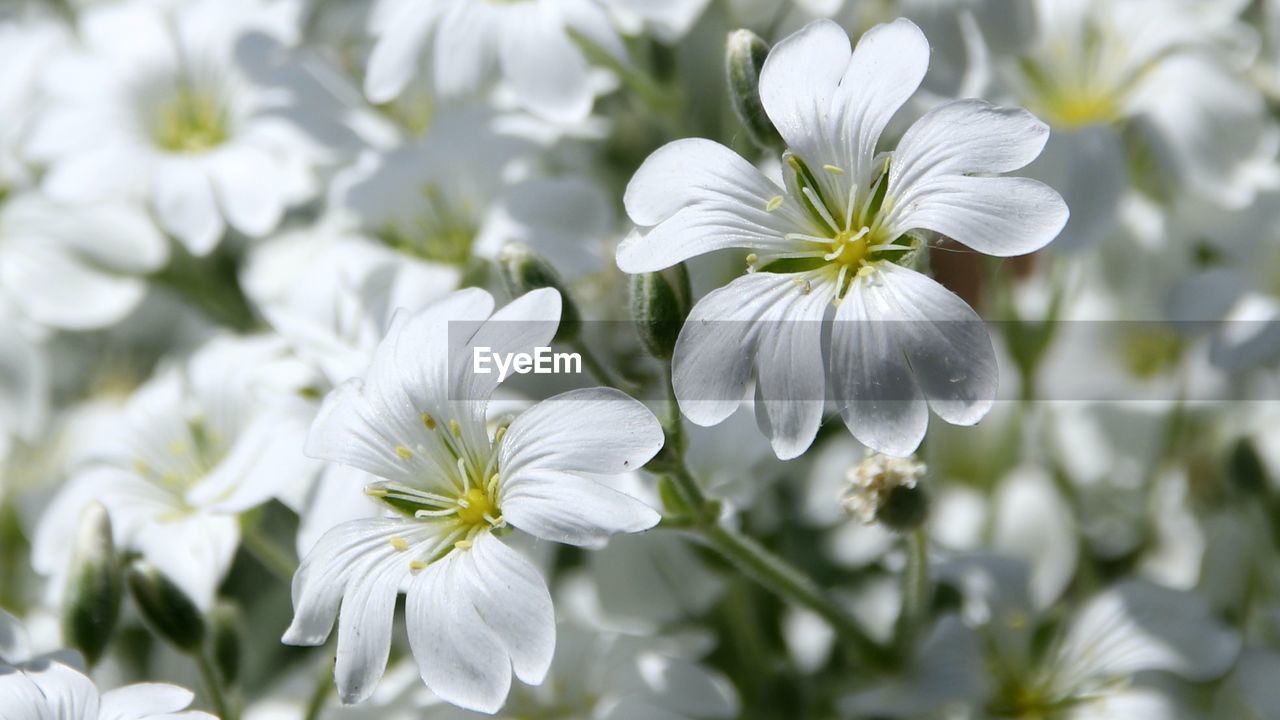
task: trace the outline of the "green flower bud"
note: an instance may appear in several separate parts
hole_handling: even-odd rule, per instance
[[[211,633],[211,649],[214,663],[225,684],[232,685],[237,683],[241,664],[243,625],[241,614],[236,605],[221,603],[210,612],[209,621]]]
[[[1265,493],[1268,486],[1267,471],[1252,442],[1247,438],[1240,438],[1231,449],[1228,459],[1228,476],[1238,490],[1253,494],[1260,494]]]
[[[769,46],[750,30],[740,29],[729,33],[726,43],[725,66],[730,99],[735,112],[754,143],[764,150],[780,151],[785,148],[785,142],[765,112],[759,93],[759,75],[769,51]]]
[[[123,593],[123,574],[119,559],[114,549],[110,519],[105,508],[96,501],[86,506],[81,515],[72,550],[72,558],[66,582],[61,621],[64,636],[68,645],[78,649],[91,666],[98,661],[110,641],[118,619]]]
[[[537,289],[552,288],[559,292],[562,302],[561,317],[556,337],[557,341],[567,341],[576,338],[581,328],[581,314],[558,273],[544,258],[524,243],[512,242],[505,245],[498,253],[497,262],[504,285],[512,296],[516,297]]]
[[[671,358],[677,338],[692,305],[692,292],[687,271],[683,263],[664,271],[634,275],[631,279],[631,313],[639,335],[646,348],[654,357],[664,360]]]
[[[205,621],[200,611],[191,599],[176,585],[157,569],[143,561],[136,561],[128,568],[127,579],[131,593],[143,616],[155,631],[178,648],[190,653],[199,651],[206,633]]]

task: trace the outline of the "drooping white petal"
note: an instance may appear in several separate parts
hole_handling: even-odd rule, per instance
[[[81,673],[59,662],[49,662],[19,670],[0,671],[0,707],[5,713],[5,720],[13,716],[17,720],[51,720],[97,718],[99,714],[99,694],[92,681]]]
[[[904,456],[914,451],[923,437],[928,424],[928,406],[912,374],[896,328],[900,310],[886,293],[877,291],[875,284],[883,282],[879,277],[856,279],[838,307],[831,333],[831,378],[833,393],[844,422],[856,439],[873,449],[889,455]]]
[[[834,282],[815,283],[812,279],[807,285],[795,285],[794,291],[780,298],[764,321],[757,357],[756,411],[763,429],[770,438],[773,449],[779,459],[792,459],[804,453],[812,443],[821,423],[825,401],[825,375],[821,345],[823,321],[837,289]]]
[[[775,304],[800,291],[792,275],[757,272],[739,277],[727,285],[709,293],[695,304],[677,340],[673,357],[673,385],[682,412],[695,424],[706,426],[718,424],[730,416],[745,397],[763,327],[759,321],[768,316]]]
[[[140,683],[107,691],[101,695],[99,720],[140,720],[154,716],[178,712],[189,706],[194,698],[194,694],[189,690],[172,685],[156,683]]]
[[[905,353],[912,371],[932,410],[950,424],[973,425],[986,415],[993,403],[998,386],[998,369],[990,337],[981,319],[962,299],[930,278],[908,268],[890,263],[880,263],[877,268],[882,282],[862,282],[860,290],[879,297],[883,311],[876,319],[889,322],[892,332],[899,334],[900,352]]]
[[[500,640],[481,617],[467,596],[471,586],[460,552],[454,551],[422,570],[409,587],[405,605],[406,624],[411,648],[424,682],[437,695],[449,703],[480,712],[494,713],[503,705],[510,687],[512,670],[511,661]]]
[[[239,525],[235,516],[198,513],[191,513],[173,520],[161,517],[142,526],[132,538],[131,544],[142,553],[145,558],[186,593],[198,608],[205,610],[212,608],[217,589],[229,569],[240,538]],[[119,514],[119,502],[107,504],[114,517]]]
[[[322,537],[303,560],[292,581],[293,619],[281,641],[291,645],[320,645],[327,639],[347,586],[360,568],[360,559],[370,552],[391,547],[390,539],[426,525],[402,519],[381,518],[354,520],[336,526]],[[405,557],[405,570],[407,574],[409,558]]]
[[[334,674],[338,694],[343,704],[354,704],[364,701],[372,694],[385,671],[390,651],[396,602],[400,586],[409,573],[409,558],[388,540],[371,546],[366,545],[353,567],[342,596],[338,625],[338,639],[335,659]]]
[[[778,251],[795,250],[796,243],[785,240],[783,235],[810,227],[795,200],[737,153],[708,139],[690,138],[670,142],[650,155],[629,182],[623,202],[634,223],[647,227],[626,238],[618,247],[618,265],[624,272],[657,271],[704,253],[731,248],[747,248]],[[781,197],[781,204],[770,212],[770,203]]]
[[[550,667],[556,643],[555,613],[545,581],[533,565],[490,533],[479,534],[469,551],[461,553],[462,574],[470,584],[468,590],[469,600],[480,617],[493,632],[509,656],[516,676],[525,683],[536,685],[542,682]]]

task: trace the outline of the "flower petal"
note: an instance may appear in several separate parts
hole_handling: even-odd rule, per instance
[[[499,46],[499,56],[504,79],[510,84],[523,105],[538,115],[553,121],[569,123],[580,121],[590,113],[594,98],[588,79],[588,65],[581,51],[570,38],[558,13],[549,12],[546,6],[533,3],[508,5],[500,20],[504,28]]]
[[[834,281],[815,286],[812,282],[805,286],[795,286],[795,292],[786,296],[776,304],[763,329],[757,357],[757,412],[778,459],[787,460],[803,454],[812,443],[821,424],[825,402],[825,373],[822,354],[823,321],[836,291]]]
[[[275,228],[282,218],[286,204],[279,180],[281,173],[277,167],[279,163],[265,151],[248,145],[237,145],[212,155],[209,160],[210,178],[221,208],[230,224],[239,231],[252,237],[261,237]]]
[[[525,683],[537,685],[543,681],[550,667],[556,644],[556,624],[552,600],[544,579],[527,560],[490,533],[480,533],[469,551],[462,553],[461,561],[465,567],[464,575],[470,581],[469,600],[481,618],[494,633],[510,657],[516,676]]]
[[[469,601],[466,594],[472,583],[459,551],[454,551],[430,565],[419,573],[409,588],[405,610],[410,645],[424,682],[438,696],[449,703],[478,712],[495,713],[503,704],[510,688],[512,669],[510,659],[501,642]]]
[[[863,34],[851,54],[847,34],[836,24],[827,20],[816,21],[774,46],[761,71],[760,89],[763,106],[792,151],[812,165],[830,163],[842,168],[852,182],[869,183],[876,145],[886,125],[920,85],[927,69],[930,55],[928,42],[917,26],[904,18],[874,27]],[[821,174],[824,191],[837,191],[835,176]]]
[[[985,254],[1001,257],[1021,255],[1040,249],[1054,239],[1066,224],[1070,213],[1060,195],[1046,184],[1028,178],[947,176],[936,178],[912,188],[910,201],[894,207],[891,226],[903,232],[915,229],[932,230]]]
[[[631,178],[624,197],[625,208],[634,223],[647,227],[625,238],[617,250],[618,268],[631,273],[656,271],[704,253],[731,248],[748,248],[778,251],[794,250],[794,244],[784,239],[784,234],[810,226],[794,199],[738,154],[711,140],[691,138],[671,142],[652,153]],[[767,208],[780,197],[781,203],[771,211]]]
[[[637,470],[660,450],[665,440],[661,424],[647,407],[618,390],[610,388],[590,388],[569,391],[541,401],[518,416],[503,437],[499,453],[504,484],[518,483],[524,473],[542,470],[611,474]]]
[[[978,99],[965,99],[940,105],[924,115],[907,130],[895,149],[889,177],[889,193],[902,192],[911,185],[933,176],[1009,172],[1025,167],[1039,155],[1049,138],[1049,126],[1024,109],[998,107]]]
[[[218,210],[212,187],[208,178],[196,162],[188,159],[171,159],[157,165],[152,201],[161,225],[180,240],[192,254],[202,256],[211,251],[221,238],[225,228],[223,219]]]
[[[146,291],[145,282],[139,278],[102,271],[75,260],[68,252],[62,252],[43,238],[17,241],[4,255],[4,261],[0,266],[0,278],[22,311],[36,321],[51,326],[71,330],[84,330],[102,327],[120,321],[140,303]]]
[[[973,425],[985,416],[993,404],[998,384],[998,367],[990,337],[981,319],[963,300],[930,278],[907,268],[889,263],[882,263],[877,267],[883,281],[866,286],[865,292],[877,295],[883,311],[876,319],[891,326],[890,332],[897,335],[898,351],[905,354],[917,383],[928,400],[931,409],[947,422],[959,425]]]
[[[831,369],[833,393],[845,423],[855,438],[872,449],[889,455],[907,456],[917,448],[926,431],[928,420],[928,407],[911,371],[897,335],[896,309],[885,295],[873,286],[879,279],[857,278],[838,307],[832,330],[831,353]]]
[[[730,416],[744,400],[764,327],[760,320],[768,316],[775,304],[783,301],[790,294],[799,292],[794,275],[757,272],[738,277],[727,285],[709,293],[695,304],[678,337],[673,356],[673,386],[682,411],[693,423],[704,426],[716,425]]]
[[[425,44],[439,13],[440,3],[399,2],[384,5],[391,9],[385,14],[383,27],[377,28],[379,36],[370,56],[364,86],[366,96],[372,103],[384,103],[393,100],[409,85],[420,65]]]
[[[126,686],[103,693],[101,699],[99,720],[142,720],[151,716],[178,712],[189,706],[194,698],[192,691],[173,685],[156,683],[141,683]]]
[[[585,547],[601,547],[613,534],[638,532],[655,526],[662,516],[639,500],[592,480],[576,475],[543,468],[526,470],[517,482],[507,483],[500,498],[503,517],[513,525],[538,538]]]

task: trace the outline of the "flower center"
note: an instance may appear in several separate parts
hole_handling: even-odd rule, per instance
[[[1026,104],[1034,109],[1047,121],[1056,127],[1072,129],[1113,122],[1123,117],[1125,101],[1150,65],[1133,68],[1127,43],[1117,34],[1096,23],[1087,22],[1077,37],[1060,37],[1051,41],[1038,59],[1027,59],[1020,65],[1027,87]]]
[[[486,518],[496,518],[497,510],[494,499],[489,496],[487,492],[478,487],[472,487],[457,500],[458,508],[456,512],[458,519],[464,523],[471,525],[479,525],[487,522]]]
[[[196,87],[189,81],[179,81],[171,95],[162,101],[156,109],[155,121],[152,129],[154,142],[162,149],[177,153],[196,153],[206,151],[223,143],[229,136],[229,117],[225,106],[216,93]]]
[[[859,230],[845,229],[838,233],[832,241],[831,261],[837,263],[848,266],[858,266],[868,254],[869,246],[870,228],[864,227]]]
[[[421,190],[425,202],[420,213],[406,221],[388,221],[375,233],[383,242],[399,251],[429,261],[462,266],[470,257],[472,245],[478,231],[478,224],[472,202],[448,198],[436,183],[428,183]]]

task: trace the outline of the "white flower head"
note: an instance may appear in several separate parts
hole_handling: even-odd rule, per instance
[[[627,57],[624,45],[612,26],[607,12],[593,0],[514,0],[476,3],[469,0],[447,0],[425,3],[414,0],[381,0],[373,11],[369,29],[377,38],[365,79],[365,91],[370,100],[379,104],[395,98],[411,83],[425,53],[429,53],[436,91],[446,98],[477,92],[497,75],[510,87],[521,104],[535,114],[555,122],[571,123],[586,119],[594,102],[595,89],[589,62],[573,36],[577,34],[622,62]]]
[[[50,167],[42,186],[54,198],[75,203],[131,196],[149,202],[161,225],[195,254],[205,254],[218,244],[227,226],[254,238],[274,230],[286,208],[315,192],[314,170],[329,160],[330,146],[343,137],[324,90],[286,54],[298,34],[295,2],[268,3],[261,0],[203,0],[179,4],[136,1],[97,5],[79,14],[80,46],[50,64],[45,77],[48,106],[33,130],[27,152]]]
[[[166,240],[144,212],[126,203],[107,203],[91,206],[68,207],[54,202],[31,190],[0,199],[0,289],[27,317],[44,326],[72,330],[96,329],[118,322],[135,309],[145,296],[146,282],[140,275],[159,269],[170,257]]]
[[[797,457],[810,445],[821,422],[826,386],[822,355],[823,321],[835,304],[829,366],[835,399],[852,434],[870,448],[899,457],[914,451],[925,432],[930,408],[947,422],[968,425],[982,419],[995,397],[997,368],[990,340],[977,315],[958,297],[911,267],[928,233],[938,233],[989,255],[1010,256],[1034,251],[1051,241],[1066,222],[1068,212],[1058,193],[1035,180],[997,175],[1024,167],[1041,152],[1049,128],[1026,111],[998,108],[974,99],[941,104],[912,125],[892,152],[877,153],[879,138],[892,117],[921,84],[929,59],[928,41],[913,23],[900,20],[870,29],[852,51],[844,31],[831,21],[817,21],[775,45],[761,72],[760,93],[764,108],[788,145],[781,188],[725,146],[692,138],[671,143],[650,155],[629,184],[624,204],[639,229],[618,247],[618,267],[632,273],[655,271],[711,251],[743,247],[751,272],[704,297],[693,310],[675,348],[674,384],[683,412],[698,425],[718,424],[736,409],[755,370],[759,412],[779,458]]]
[[[644,406],[615,390],[600,388],[571,391],[540,403],[492,431],[485,412],[498,375],[472,373],[473,347],[490,347],[494,353],[525,352],[550,343],[559,320],[560,296],[552,289],[533,291],[494,313],[492,297],[482,290],[459,291],[415,314],[400,313],[377,351],[365,377],[347,382],[328,396],[306,444],[309,455],[354,466],[382,479],[365,490],[389,508],[385,517],[350,521],[329,531],[308,555],[294,579],[294,620],[283,639],[289,644],[318,645],[325,641],[338,614],[337,686],[344,703],[360,702],[369,696],[386,668],[397,594],[406,591],[406,621],[410,644],[427,687],[450,703],[485,712],[496,712],[508,694],[512,673],[528,684],[539,684],[547,673],[555,643],[555,623],[550,596],[540,572],[499,538],[511,526],[544,540],[596,547],[613,534],[648,529],[660,518],[650,507],[592,478],[636,470],[660,449],[664,436],[656,419]]]
[[[290,485],[314,477],[318,464],[301,454],[312,406],[299,393],[309,377],[277,337],[218,338],[200,349],[184,366],[166,368],[132,394],[115,424],[72,475],[42,519],[33,546],[33,564],[39,572],[55,577],[51,587],[60,589],[69,549],[66,542],[85,503],[99,500],[109,512],[117,545],[139,553],[177,584],[202,609],[209,608],[239,544],[238,514],[286,492]]]
[[[58,662],[32,663],[20,669],[0,666],[0,708],[4,718],[54,720],[118,720],[125,718],[140,720],[183,718],[190,720],[217,720],[212,715],[197,711],[184,711],[195,697],[191,691],[173,685],[149,683],[136,684],[101,693],[90,678],[70,667]]]

